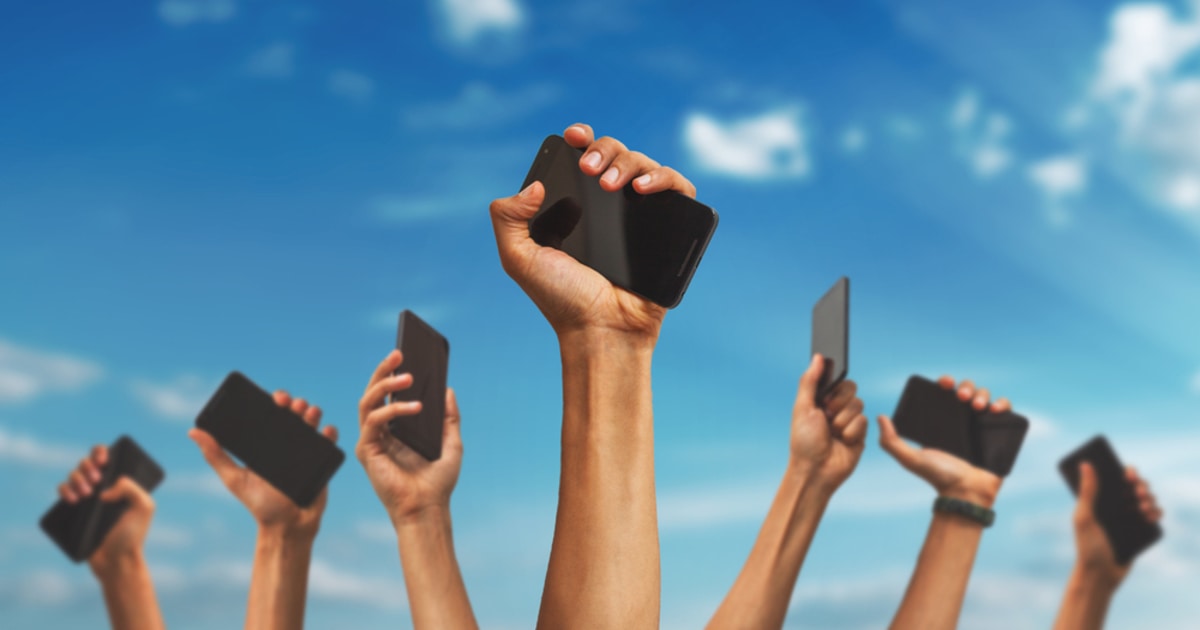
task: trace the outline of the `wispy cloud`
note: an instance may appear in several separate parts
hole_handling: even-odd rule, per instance
[[[237,2],[233,0],[162,0],[158,5],[158,16],[167,24],[180,27],[200,23],[217,23],[227,21],[233,18],[237,12]]]
[[[1086,159],[1078,155],[1062,155],[1044,159],[1033,163],[1028,168],[1028,175],[1031,181],[1039,190],[1045,200],[1046,208],[1052,223],[1060,225],[1068,221],[1069,216],[1066,204],[1069,200],[1082,194],[1086,189],[1088,182],[1088,171]]]
[[[83,388],[98,380],[103,374],[101,367],[92,361],[64,354],[22,347],[0,338],[0,404],[27,402],[47,393],[76,391]]]
[[[229,499],[233,498],[216,473],[210,470],[175,473],[166,478],[164,486],[164,491],[191,494],[195,494],[224,499]]]
[[[1012,128],[1011,120],[1004,114],[993,111],[986,111],[977,92],[968,89],[960,93],[951,108],[949,124],[955,135],[957,150],[964,156],[974,173],[981,178],[990,178],[1003,172],[1012,164],[1013,156],[1007,144]]]
[[[435,0],[436,10],[441,19],[441,23],[451,43],[457,46],[468,47],[473,46],[490,37],[511,37],[520,32],[525,25],[527,19],[525,9],[518,0]]]
[[[662,530],[699,529],[737,523],[750,523],[761,521],[766,515],[778,485],[778,480],[762,479],[764,480],[719,486],[709,485],[702,487],[665,490],[658,495],[659,526]]]
[[[17,607],[47,608],[60,606],[73,602],[82,594],[80,586],[63,572],[47,569],[35,569],[18,577],[7,577],[0,580],[0,602],[5,602]]]
[[[693,159],[700,168],[716,174],[752,180],[803,178],[810,174],[812,165],[808,151],[809,134],[805,126],[801,108],[797,106],[788,106],[756,116],[725,122],[703,113],[691,113],[684,122],[683,142]]]
[[[184,375],[166,383],[157,383],[141,379],[136,379],[130,382],[130,390],[133,396],[155,415],[168,420],[185,421],[194,418],[205,405],[217,385],[194,375]]]
[[[371,100],[375,91],[375,83],[371,78],[362,73],[347,69],[337,69],[330,73],[328,80],[328,89],[335,95],[358,104],[364,104]]]
[[[845,129],[842,134],[840,140],[841,149],[848,154],[856,154],[865,149],[868,141],[868,136],[866,131],[860,126],[854,125]]]
[[[249,75],[257,77],[273,79],[285,79],[291,77],[295,72],[295,49],[292,44],[285,42],[277,42],[255,52],[247,60],[244,67],[245,72]]]
[[[501,91],[483,82],[473,82],[465,85],[457,96],[449,101],[428,103],[416,106],[401,114],[404,124],[412,128],[429,129],[466,129],[493,126],[501,126],[527,117],[557,102],[561,95],[561,89],[551,84],[534,84],[508,91]]]
[[[309,592],[314,598],[365,605],[385,610],[404,610],[408,606],[405,586],[402,581],[376,575],[364,575],[338,568],[321,559],[314,559],[311,565],[309,576]]]
[[[32,436],[16,434],[0,426],[0,462],[9,462],[34,468],[57,470],[61,470],[65,473],[87,452],[81,449],[60,445],[46,443]]]

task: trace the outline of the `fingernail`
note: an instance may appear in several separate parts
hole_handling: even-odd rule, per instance
[[[619,175],[619,171],[614,167],[610,167],[604,174],[600,180],[606,183],[614,183],[618,179]]]
[[[651,183],[653,178],[650,174],[646,174],[637,178],[636,182],[639,187],[643,187],[647,186]]]
[[[534,188],[534,183],[532,183],[526,187],[519,193],[518,197],[523,198],[527,197],[531,193],[533,186]]]
[[[601,158],[600,154],[594,150],[584,156],[583,163],[590,168],[597,168],[600,166]]]
[[[975,405],[978,407],[982,408],[986,406],[987,402],[983,397],[977,397],[975,400]]]
[[[586,133],[586,131],[582,126],[578,125],[572,125],[568,130],[568,131],[573,130],[575,130],[581,133]]]
[[[967,388],[961,388],[959,391],[959,396],[961,397],[965,397],[969,398],[970,392]]]

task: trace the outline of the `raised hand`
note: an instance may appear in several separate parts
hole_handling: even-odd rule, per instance
[[[90,566],[98,575],[125,557],[140,556],[155,509],[155,503],[148,493],[130,478],[122,476],[109,488],[99,495],[99,499],[107,504],[125,500],[129,507],[105,537],[101,544],[88,560]],[[58,489],[61,498],[71,504],[91,496],[102,479],[102,470],[108,463],[108,451],[105,445],[96,445],[88,456],[81,460],[78,466]]]
[[[1105,583],[1110,584],[1115,588],[1129,573],[1133,563],[1123,566],[1118,564],[1112,548],[1104,531],[1095,517],[1094,510],[1095,501],[1100,491],[1099,479],[1091,465],[1084,461],[1080,466],[1080,479],[1079,494],[1073,516],[1077,557],[1080,569],[1090,572]],[[1140,477],[1134,467],[1126,467],[1126,477],[1133,486],[1139,509],[1147,521],[1156,523],[1162,519],[1163,513],[1147,482]]]
[[[810,471],[814,482],[832,491],[841,485],[855,469],[864,449],[868,423],[863,413],[863,401],[856,396],[857,386],[852,380],[842,381],[820,405],[815,399],[818,385],[824,364],[820,356],[815,354],[801,379],[792,414],[791,451],[791,465]]]

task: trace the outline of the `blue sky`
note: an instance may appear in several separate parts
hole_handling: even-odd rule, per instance
[[[1098,431],[1150,479],[1167,511],[1167,539],[1139,562],[1113,605],[1113,627],[1188,628],[1200,582],[1200,426],[1200,334],[1200,3],[1014,2],[1002,6],[937,0],[820,3],[544,2],[517,0],[349,1],[326,5],[240,0],[164,0],[140,3],[23,4],[0,18],[0,188],[0,496],[0,607],[14,627],[73,628],[99,620],[103,604],[87,570],[70,565],[35,527],[58,482],[89,445],[133,434],[168,470],[148,548],[168,624],[183,629],[233,628],[241,621],[254,531],[248,514],[226,494],[184,434],[196,411],[227,371],[238,368],[267,388],[286,388],[323,406],[350,446],[361,387],[394,340],[395,314],[411,307],[452,341],[451,376],[463,407],[466,460],[453,505],[459,555],[480,622],[490,629],[533,625],[550,545],[558,475],[559,365],[551,329],[499,266],[487,214],[488,200],[515,192],[541,139],[580,119],[685,172],[721,216],[720,227],[682,305],[668,316],[654,366],[664,628],[698,628],[715,609],[747,554],[786,462],[789,411],[808,350],[810,306],[840,274],[852,277],[852,369],[871,415],[890,412],[909,373],[968,375],[1011,399],[1035,424],[984,541],[963,614],[963,628],[1048,627],[1072,559],[1069,495],[1054,469],[1058,458]],[[879,450],[872,440],[857,473],[834,499],[800,579],[788,626],[874,629],[891,617],[921,543],[933,494]],[[310,584],[309,627],[408,627],[394,536],[357,462],[351,458],[334,480]]]

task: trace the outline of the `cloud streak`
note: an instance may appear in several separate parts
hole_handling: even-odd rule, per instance
[[[721,121],[710,115],[698,112],[688,115],[684,122],[683,142],[698,167],[711,173],[748,180],[793,179],[805,178],[811,174],[812,165],[808,150],[808,134],[800,106],[788,106],[754,116],[731,121]]]
[[[77,391],[84,388],[100,379],[104,372],[99,365],[91,361],[61,353],[48,352],[20,346],[0,338],[0,404],[28,402],[48,393]]]

